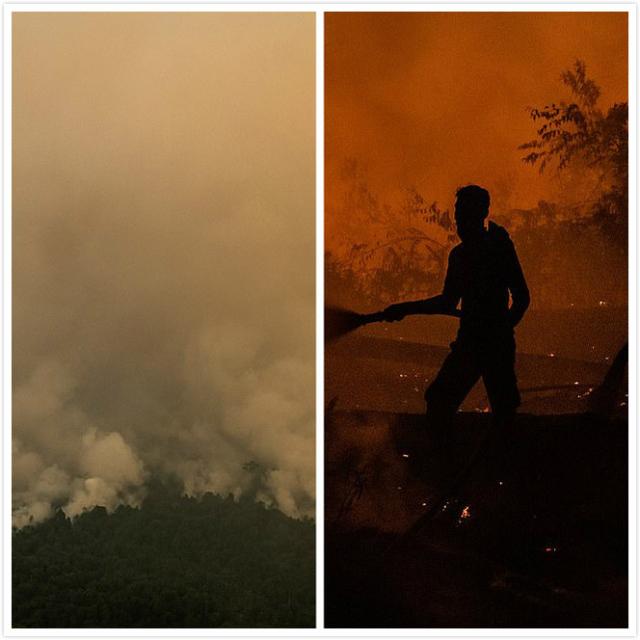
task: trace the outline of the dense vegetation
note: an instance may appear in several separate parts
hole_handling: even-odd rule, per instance
[[[140,510],[122,506],[110,515],[100,506],[70,521],[60,510],[52,520],[13,532],[13,627],[153,627],[157,628],[204,627],[315,627],[315,527],[311,520],[295,520],[250,499],[235,500],[211,494],[196,500],[165,491],[154,491]]]

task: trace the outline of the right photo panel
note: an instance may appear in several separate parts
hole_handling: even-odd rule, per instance
[[[628,623],[628,40],[628,13],[612,12],[336,12],[325,14],[325,625],[330,628],[626,628]]]

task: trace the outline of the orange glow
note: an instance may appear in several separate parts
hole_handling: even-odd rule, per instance
[[[586,75],[600,90],[596,108],[603,114],[628,100],[627,12],[477,12],[327,13],[325,17],[325,246],[327,254],[326,300],[331,304],[373,311],[390,303],[434,295],[442,285],[447,253],[458,240],[450,221],[457,187],[472,183],[483,185],[491,194],[490,218],[507,228],[516,245],[531,292],[531,311],[598,310],[602,314],[587,328],[562,335],[540,332],[545,323],[526,316],[519,330],[519,349],[561,360],[571,343],[572,358],[593,358],[586,351],[596,340],[600,361],[626,340],[626,252],[611,249],[614,241],[593,223],[585,234],[570,227],[576,220],[595,219],[594,208],[606,192],[593,174],[583,170],[586,154],[559,172],[554,161],[543,171],[522,161],[527,152],[518,146],[537,138],[542,122],[531,118],[531,108],[580,100],[561,76],[579,60],[585,63]],[[416,339],[418,323],[405,322],[399,327],[384,328],[387,338],[409,342]],[[436,322],[429,322],[431,344],[450,343],[446,327],[436,336]],[[595,322],[615,328],[618,334],[610,338],[593,327]],[[626,210],[616,219],[626,221]]]
[[[607,105],[627,99],[627,20],[625,13],[545,12],[431,13],[327,13],[325,19],[325,106],[327,249],[332,250],[334,232],[348,222],[331,216],[334,200],[339,197],[341,172],[346,158],[354,158],[366,166],[370,186],[386,201],[394,201],[404,187],[413,185],[445,207],[450,206],[455,188],[474,181],[488,188],[496,208],[529,207],[564,187],[520,162],[523,153],[516,147],[532,137],[532,126],[526,107],[546,104],[564,92],[559,74],[580,57],[602,89],[602,103]]]

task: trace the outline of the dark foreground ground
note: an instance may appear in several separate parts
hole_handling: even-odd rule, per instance
[[[446,464],[428,458],[432,445],[420,414],[343,410],[328,411],[326,433],[326,625],[333,628],[436,627],[591,627],[627,627],[627,421],[624,416],[606,420],[584,414],[518,415],[506,463],[489,454],[480,460],[461,487],[429,518],[423,517],[451,483],[446,470],[462,468],[488,424],[487,413],[459,413],[452,457]]]

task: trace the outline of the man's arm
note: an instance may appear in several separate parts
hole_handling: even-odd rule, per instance
[[[512,299],[512,303],[509,312],[512,326],[515,327],[521,320],[529,306],[530,302],[530,293],[518,258],[513,244],[510,240],[508,259],[508,287],[510,291]]]
[[[459,315],[456,309],[461,296],[457,283],[456,268],[456,262],[453,250],[449,255],[447,272],[444,287],[442,293],[427,299],[400,303],[391,305],[384,310],[387,321],[395,321],[403,319],[406,315],[429,314]]]
[[[456,304],[443,294],[439,294],[428,299],[399,303],[388,306],[384,311],[386,321],[395,321],[403,319],[407,315],[425,314],[430,315],[434,314],[457,315]]]

